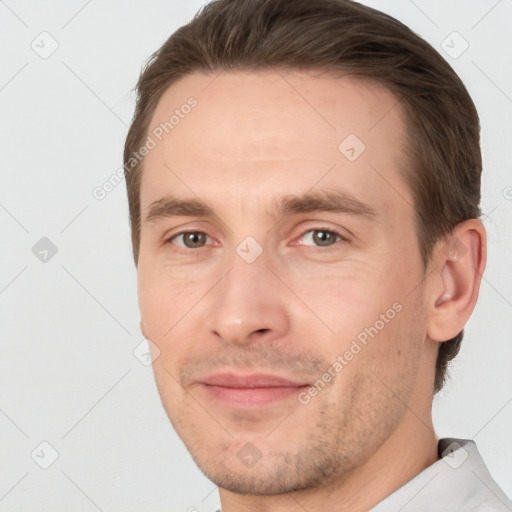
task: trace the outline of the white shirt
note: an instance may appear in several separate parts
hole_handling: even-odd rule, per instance
[[[438,441],[438,451],[440,459],[417,475],[375,506],[368,512],[512,512],[512,502],[492,478],[473,440],[443,438]]]

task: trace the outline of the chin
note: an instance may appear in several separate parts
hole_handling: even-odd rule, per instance
[[[283,443],[279,444],[279,450],[274,451],[269,444],[258,453],[251,442],[235,443],[232,438],[230,442],[223,442],[213,451],[211,445],[195,450],[193,446],[187,446],[192,457],[196,464],[205,476],[220,488],[239,494],[260,495],[279,495],[301,490],[321,487],[338,478],[343,471],[338,460],[333,457],[333,453],[328,450],[324,451],[318,447],[311,447],[288,452],[282,451]],[[254,459],[244,463],[244,457],[251,453]],[[264,444],[263,439],[259,445]]]

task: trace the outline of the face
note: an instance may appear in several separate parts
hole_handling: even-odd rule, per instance
[[[398,428],[418,390],[426,335],[422,288],[424,273],[415,233],[411,195],[399,172],[405,132],[396,98],[379,86],[351,78],[320,78],[307,73],[266,71],[262,72],[224,72],[217,76],[196,73],[171,86],[160,100],[148,132],[156,143],[145,159],[141,187],[141,233],[138,269],[138,288],[143,334],[153,343],[154,371],[161,400],[174,427],[202,471],[220,487],[239,493],[276,494],[323,485],[341,478],[370,459]],[[168,120],[175,114],[171,130]]]

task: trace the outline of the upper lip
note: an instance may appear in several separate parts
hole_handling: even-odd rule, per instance
[[[254,374],[238,375],[231,373],[218,373],[209,376],[201,380],[203,384],[234,388],[254,388],[277,387],[299,387],[307,385],[305,382],[297,382],[280,376],[268,374]]]

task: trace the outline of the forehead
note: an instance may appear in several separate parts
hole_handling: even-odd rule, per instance
[[[215,74],[193,73],[169,87],[160,100],[149,125],[148,134],[156,144],[145,158],[141,189],[141,205],[143,209],[160,196],[163,187],[173,193],[194,194],[207,199],[215,190],[216,196],[229,200],[229,194],[245,195],[247,201],[263,197],[272,189],[278,195],[303,192],[314,187],[326,189],[343,186],[350,194],[365,196],[367,200],[386,206],[409,195],[398,172],[404,139],[404,131],[401,109],[395,96],[377,83],[352,77],[334,77],[312,72],[271,70],[267,71],[225,71]]]

